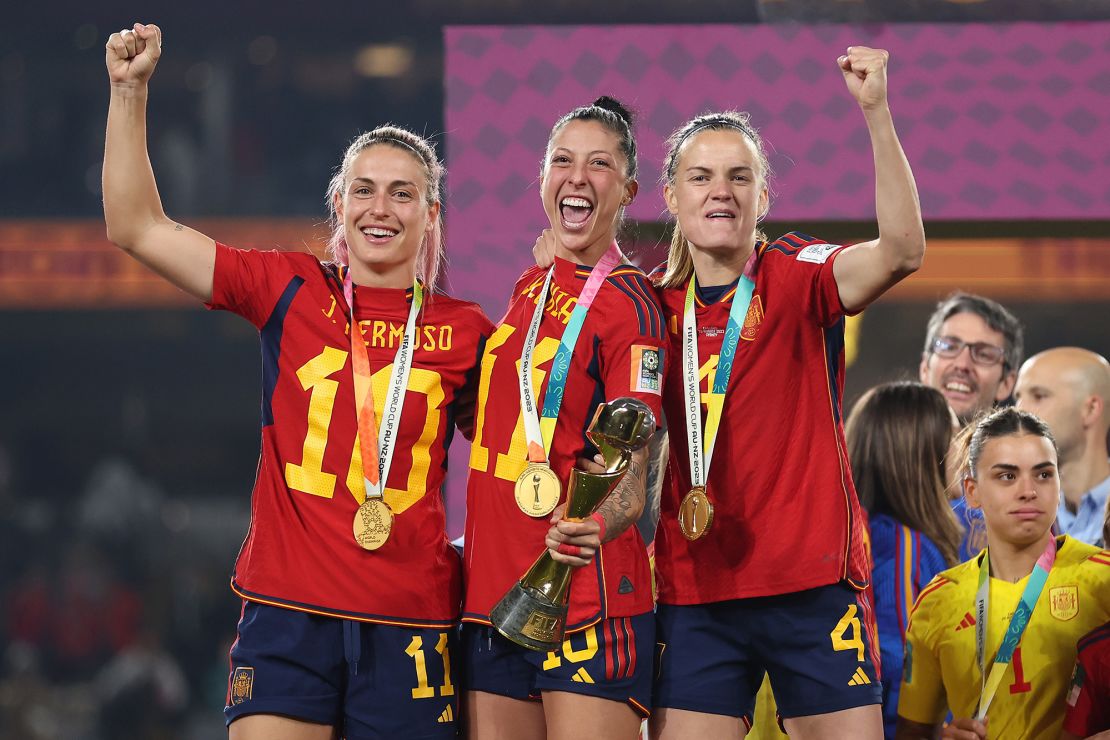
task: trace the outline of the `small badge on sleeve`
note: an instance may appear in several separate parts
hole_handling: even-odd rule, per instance
[[[840,248],[836,245],[825,243],[810,244],[799,251],[796,256],[796,260],[819,264],[825,263],[830,255]]]
[[[632,345],[631,350],[631,370],[630,389],[634,392],[661,393],[661,383],[662,349],[657,347],[645,345]]]
[[[1069,690],[1066,699],[1067,706],[1075,707],[1082,692],[1086,676],[1083,666],[1077,662],[1073,670]]]

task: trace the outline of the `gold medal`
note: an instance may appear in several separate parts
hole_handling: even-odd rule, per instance
[[[357,511],[353,523],[353,532],[356,543],[364,549],[372,551],[381,547],[388,540],[393,522],[393,513],[383,498],[366,498]]]
[[[703,486],[694,486],[685,496],[680,504],[678,520],[681,532],[687,540],[694,541],[704,536],[709,530],[713,523],[714,511],[713,505],[707,495]]]
[[[538,518],[550,514],[558,505],[561,498],[561,482],[547,463],[530,463],[516,481],[514,490],[516,502],[521,511],[531,517]]]

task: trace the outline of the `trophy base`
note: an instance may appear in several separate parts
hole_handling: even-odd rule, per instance
[[[566,604],[557,605],[539,597],[535,591],[524,586],[518,582],[506,594],[491,611],[490,617],[494,627],[504,636],[516,644],[532,650],[544,652],[556,650],[562,644],[568,608]]]

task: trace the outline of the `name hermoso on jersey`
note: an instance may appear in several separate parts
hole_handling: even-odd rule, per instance
[[[366,345],[370,348],[383,348],[393,349],[399,346],[404,336],[405,326],[404,322],[397,323],[376,319],[358,321]],[[415,349],[426,351],[450,351],[453,346],[453,326],[420,325],[415,328],[418,343]],[[329,308],[320,311],[335,324],[338,319],[346,319],[345,314],[336,312],[337,300],[333,295]],[[349,330],[349,324],[345,321],[345,335]]]

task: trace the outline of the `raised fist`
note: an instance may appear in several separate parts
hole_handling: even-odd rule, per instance
[[[135,23],[132,29],[125,29],[110,36],[106,44],[105,60],[111,83],[145,84],[152,74],[161,54],[161,31],[156,25]]]
[[[838,58],[838,64],[844,76],[848,89],[863,109],[875,108],[886,104],[887,94],[887,69],[889,54],[886,50],[853,45],[847,49],[847,54]]]

